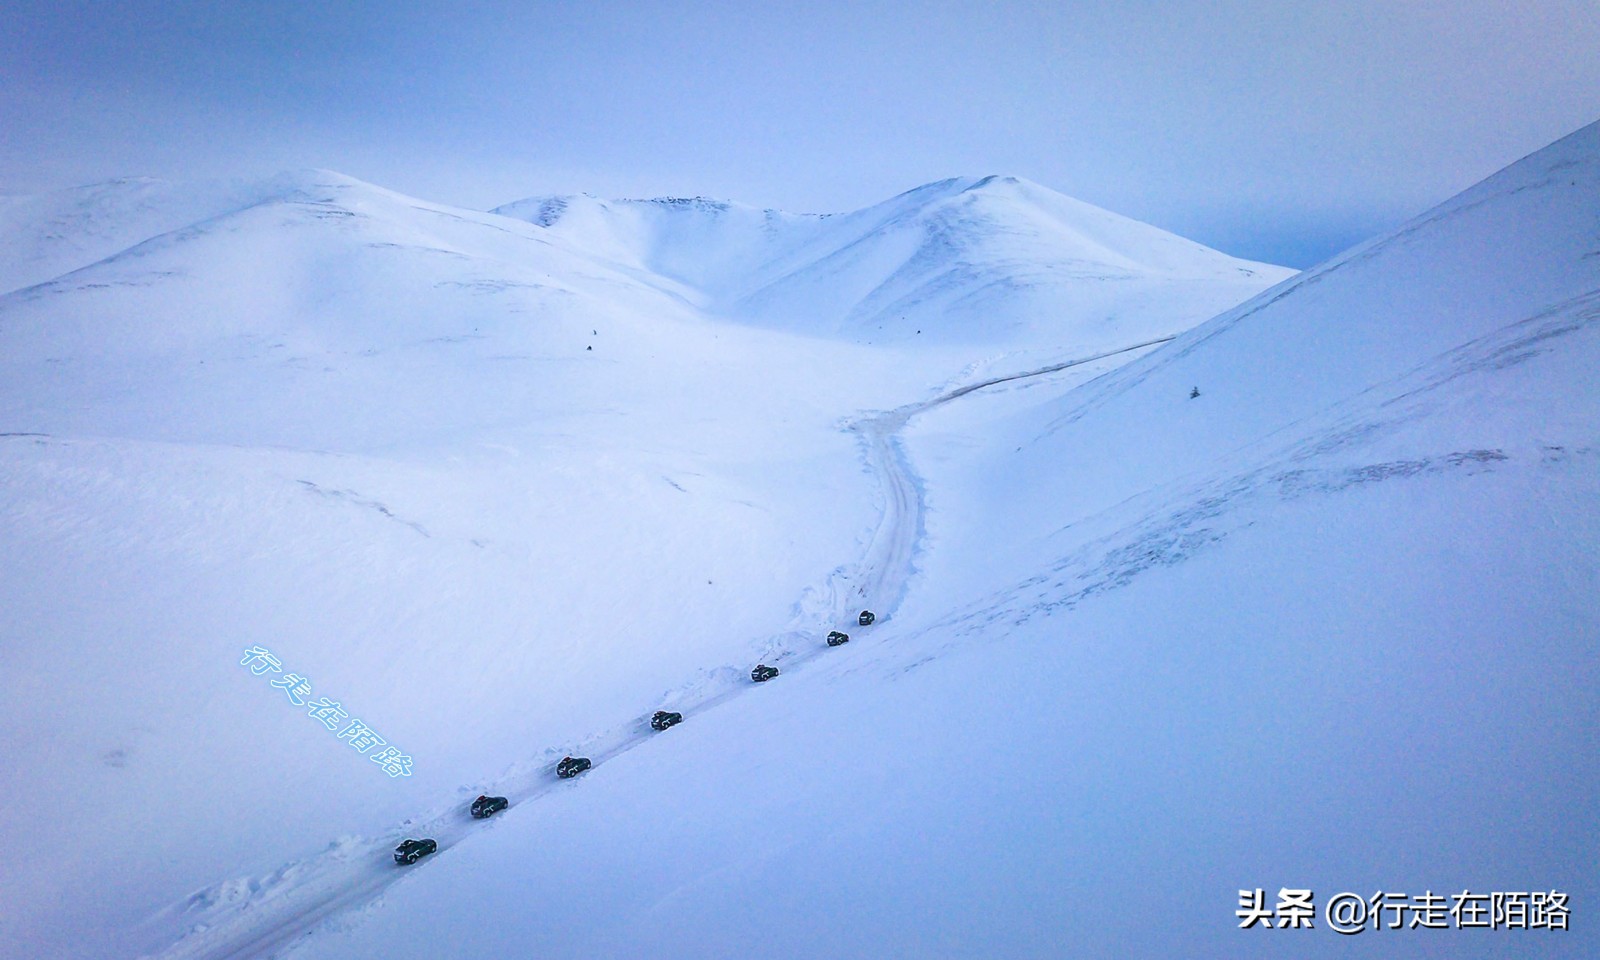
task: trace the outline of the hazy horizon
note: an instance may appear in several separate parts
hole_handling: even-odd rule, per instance
[[[1237,255],[1302,268],[1409,217],[1600,116],[1600,24],[1584,2],[1544,0],[1510,10],[1478,0],[1416,10],[1373,2],[1233,5],[888,3],[755,8],[707,3],[688,16],[661,5],[468,4],[445,12],[407,4],[349,4],[326,10],[266,1],[220,7],[190,1],[118,5],[22,0],[0,40],[0,192],[33,193],[132,175],[179,179],[249,178],[301,167],[328,168],[418,197],[482,210],[529,195],[707,196],[804,213],[855,210],[920,184],[953,176],[1010,174]]]

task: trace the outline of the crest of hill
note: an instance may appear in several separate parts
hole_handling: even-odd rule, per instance
[[[1596,418],[1594,302],[1600,295],[1600,126],[1597,122],[1527,157],[1387,234],[1367,242],[1185,333],[1176,342],[1027,415],[1018,430],[1034,437],[1011,463],[1021,497],[1037,496],[1039,510],[1059,512],[1061,490],[1072,490],[1074,509],[1089,512],[1163,483],[1221,468],[1253,449],[1262,457],[1301,444],[1300,458],[1388,435],[1430,436],[1433,447],[1407,456],[1472,449],[1580,443]]]
[[[249,203],[234,190],[220,185],[179,184],[151,178],[125,178],[41,194],[0,197],[0,293],[38,284],[115,254],[149,238],[178,229]]]
[[[127,435],[275,443],[316,435],[323,448],[415,435],[422,420],[436,419],[445,434],[452,416],[502,418],[504,392],[521,383],[553,404],[563,377],[586,384],[598,365],[573,365],[591,351],[593,330],[606,333],[609,364],[661,352],[684,338],[682,324],[705,324],[675,293],[650,286],[541,237],[538,228],[486,213],[429,203],[323,170],[209,190],[148,182],[124,182],[66,192],[34,205],[54,212],[0,244],[0,260],[34,281],[0,295],[0,412],[35,429],[63,433],[114,431]],[[98,228],[91,241],[51,240],[49,224],[63,217]],[[169,415],[173,389],[181,381],[193,392],[180,419]],[[47,257],[24,256],[17,248],[43,239]],[[517,369],[529,364],[545,365],[536,379]],[[421,380],[435,383],[432,394],[415,389]],[[58,375],[70,363],[74,377]],[[106,384],[122,385],[114,398]]]
[[[528,199],[496,208],[496,213],[530,222],[577,249],[684,285],[708,308],[747,322],[862,338],[899,338],[932,328],[958,339],[1006,339],[1058,332],[1062,322],[1125,322],[1159,304],[1167,315],[1180,298],[1194,305],[1182,314],[1183,323],[1194,323],[1294,273],[1288,269],[1237,259],[1141,222],[1105,211],[1017,177],[987,176],[936,181],[851,213],[799,215],[706,199],[604,200],[587,195]],[[1184,328],[1169,322],[1153,336]]]
[[[662,302],[755,326],[860,342],[909,341],[1003,349],[1084,350],[1171,335],[1249,297],[1292,272],[1235,258],[1013,177],[958,178],[931,183],[865,209],[843,214],[794,214],[710,199],[603,200],[587,195],[528,199],[485,214],[417,200],[328,170],[304,170],[255,181],[180,183],[133,178],[0,202],[0,293],[59,293],[153,284],[165,288],[184,278],[213,273],[235,302],[215,315],[247,317],[297,291],[314,300],[349,299],[337,292],[356,283],[375,308],[417,285],[413,268],[384,283],[402,251],[423,264],[433,283],[509,289],[535,282],[554,289],[582,287],[599,297]]]
[[[306,168],[260,179],[174,181],[145,177],[127,177],[39,194],[0,197],[0,294],[46,282],[113,257],[162,236],[201,228],[210,221],[274,203],[369,204],[383,197],[406,206],[427,206],[388,190],[332,171]]]

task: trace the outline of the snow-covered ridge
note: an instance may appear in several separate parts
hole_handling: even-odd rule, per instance
[[[253,235],[282,208],[297,208],[302,216],[388,224],[386,244],[405,246],[417,213],[501,233],[500,240],[472,251],[430,240],[435,248],[500,260],[520,271],[567,277],[585,272],[658,293],[727,319],[802,333],[878,343],[915,338],[1027,350],[1050,344],[1072,353],[1176,332],[1293,272],[1233,258],[1013,177],[954,178],[927,184],[865,209],[843,214],[792,214],[701,197],[609,201],[586,196],[530,198],[482,214],[418,200],[330,171],[306,170],[253,182],[179,184],[148,180],[115,181],[41,196],[0,199],[0,293],[22,291],[201,235],[244,234],[235,245],[279,243],[274,234]],[[1088,341],[1062,342],[1063,328],[1094,331]],[[83,277],[80,284],[130,282],[125,274],[111,279]],[[140,283],[164,274],[145,269]]]
[[[1061,312],[1110,323],[1135,311],[1155,287],[1197,303],[1215,303],[1219,290],[1284,279],[1293,271],[1232,258],[1175,235],[1069,198],[1018,177],[986,176],[935,181],[860,211],[835,214],[793,214],[702,198],[607,201],[588,196],[533,198],[496,208],[496,212],[538,224],[579,249],[684,283],[712,310],[750,322],[874,339],[900,339],[924,330],[968,341],[1027,339]]]
[[[175,182],[144,177],[119,179],[42,194],[0,197],[0,294],[41,283],[112,257],[158,237],[194,230],[209,222],[260,206],[287,203],[335,205],[345,202],[360,204],[363,197],[430,206],[333,171],[306,169],[257,180]]]

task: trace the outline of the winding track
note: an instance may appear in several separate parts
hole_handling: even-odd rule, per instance
[[[281,954],[332,918],[371,904],[391,885],[427,865],[427,859],[406,870],[395,869],[389,854],[401,835],[434,837],[440,853],[485,829],[454,800],[430,813],[399,825],[395,835],[332,848],[315,858],[286,866],[235,896],[239,882],[218,885],[160,913],[152,921],[183,922],[191,931],[150,960],[262,960]],[[835,570],[822,590],[810,592],[786,630],[773,639],[774,655],[768,659],[788,672],[827,652],[817,627],[829,628],[865,606],[878,612],[879,624],[890,619],[902,600],[913,576],[915,552],[924,532],[922,493],[899,436],[913,417],[971,393],[998,384],[1037,377],[1168,342],[1168,336],[1024,372],[981,380],[890,411],[862,415],[845,425],[859,437],[884,494],[883,512],[862,560]],[[494,788],[517,806],[554,790],[575,788],[576,782],[556,780],[550,756],[522,766]],[[582,748],[597,766],[648,741],[653,734],[645,719],[592,738]],[[688,716],[700,714],[752,688],[747,681],[714,688],[673,705]]]
[[[848,426],[861,437],[867,449],[866,458],[876,471],[885,494],[884,510],[866,554],[858,566],[858,583],[847,604],[834,611],[835,616],[846,616],[857,602],[878,611],[880,623],[897,609],[914,572],[914,553],[924,531],[922,495],[899,435],[913,417],[974,392],[1003,383],[1034,378],[1169,342],[1176,337],[1167,336],[1023,372],[989,378],[951,389],[932,398],[852,421]]]

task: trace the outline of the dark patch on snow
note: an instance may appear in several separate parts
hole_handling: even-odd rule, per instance
[[[548,289],[538,284],[505,280],[497,280],[479,279],[481,280],[463,281],[448,280],[435,282],[434,288],[454,288],[461,289],[474,293],[496,294],[515,289],[537,290]]]
[[[530,222],[542,227],[549,227],[555,224],[564,214],[569,204],[565,198],[555,197],[544,200],[541,204],[538,211]]]
[[[432,537],[420,524],[398,517],[382,502],[365,498],[351,490],[335,490],[324,488],[311,481],[301,479],[297,481],[309,491],[320,496],[342,501],[369,508],[387,518],[410,528],[425,537]]]
[[[414,253],[423,253],[437,255],[460,261],[472,261],[473,258],[453,250],[438,247],[388,242],[370,242],[365,245],[371,249],[391,249]]]

